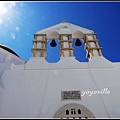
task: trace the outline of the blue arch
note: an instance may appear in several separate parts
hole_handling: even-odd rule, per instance
[[[57,46],[55,47],[51,47],[50,44],[52,41],[52,39],[51,39],[49,40],[48,40],[46,48],[47,48],[46,55],[46,61],[49,63],[55,63],[59,61],[60,59],[60,45],[58,40],[56,38],[55,41],[57,44]]]
[[[72,46],[74,49],[74,53],[75,59],[79,61],[80,62],[88,62],[88,59],[86,57],[86,51],[84,49],[84,44],[83,44],[82,40],[80,40],[82,43],[82,45],[81,46],[77,46],[75,45],[76,39],[73,39]]]

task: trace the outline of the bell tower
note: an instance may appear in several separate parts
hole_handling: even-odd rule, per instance
[[[103,48],[99,47],[99,40],[97,39],[96,34],[92,31],[75,25],[67,22],[66,20],[63,20],[62,23],[56,25],[51,27],[37,32],[34,36],[32,52],[32,57],[42,57],[46,58],[46,53],[47,49],[46,46],[49,40],[51,39],[52,41],[50,44],[51,47],[56,47],[57,43],[56,42],[57,39],[59,41],[60,49],[60,57],[73,57],[74,55],[74,48],[72,47],[73,41],[74,38],[76,40],[75,45],[77,46],[81,46],[82,42],[79,40],[82,40],[84,44],[84,50],[86,50],[86,58],[90,59],[88,60],[92,59],[93,56],[102,56],[102,49]]]

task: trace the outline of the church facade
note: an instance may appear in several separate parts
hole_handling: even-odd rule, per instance
[[[97,34],[94,33],[94,31],[63,21],[63,22],[45,29],[38,31],[34,34],[33,47],[31,50],[32,56],[27,63],[18,56],[14,51],[3,45],[0,45],[0,118],[64,118],[75,118],[79,119],[84,118],[120,118],[120,98],[119,94],[120,88],[120,62],[112,62],[106,59],[102,54],[102,48],[99,44],[99,40],[97,38]],[[48,50],[46,46],[51,39],[50,46],[54,49],[59,43],[60,51],[60,61],[52,63],[46,61],[47,56],[46,51]],[[75,45],[77,46],[81,46],[81,44],[84,44],[84,49],[86,52],[86,58],[90,61],[86,62],[80,62],[75,59],[74,53],[74,49],[72,46],[74,38],[76,40]]]

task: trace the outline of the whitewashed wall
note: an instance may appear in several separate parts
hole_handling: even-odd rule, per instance
[[[93,57],[91,61],[87,63],[88,62],[84,62],[80,63],[73,57],[70,58],[63,58],[57,63],[47,63],[44,58],[32,58],[24,65],[14,65],[12,70],[5,71],[2,77],[2,81],[4,86],[4,94],[2,103],[0,109],[0,117],[2,118],[6,117],[11,118],[49,118],[53,117],[56,111],[63,105],[69,103],[76,103],[81,104],[87,107],[93,113],[95,117],[99,118],[120,117],[120,110],[119,112],[120,107],[119,103],[120,99],[119,94],[120,89],[119,84],[120,73],[119,75],[120,67],[120,63],[112,63],[103,57],[96,58]],[[97,94],[90,96],[86,95],[82,97],[82,100],[67,100],[61,101],[61,91],[77,90],[84,91],[90,90],[88,91],[100,90],[104,88],[108,88],[110,90],[110,94],[99,95]],[[96,65],[92,63],[97,58]]]

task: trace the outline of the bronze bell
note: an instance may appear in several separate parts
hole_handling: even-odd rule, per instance
[[[77,37],[75,44],[77,46],[81,46],[82,44],[82,43]]]
[[[54,39],[53,39],[51,43],[50,44],[51,47],[56,47],[57,44]]]

